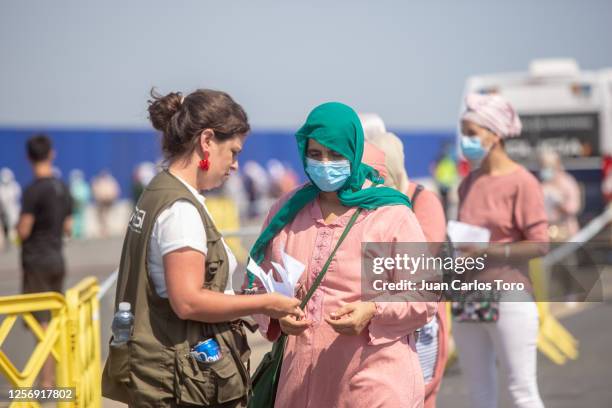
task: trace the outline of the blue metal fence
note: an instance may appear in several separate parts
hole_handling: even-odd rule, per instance
[[[65,181],[72,169],[81,169],[88,180],[104,169],[108,169],[118,181],[121,187],[123,197],[130,197],[132,172],[136,165],[143,161],[156,161],[160,158],[159,135],[150,130],[92,129],[0,128],[0,167],[8,167],[13,170],[19,183],[24,186],[31,180],[32,176],[26,157],[25,148],[26,140],[35,133],[44,132],[52,138],[57,155],[56,166],[61,170]],[[264,165],[269,159],[276,158],[292,166],[301,177],[303,177],[292,131],[272,131],[256,130],[248,137],[239,160],[242,164],[248,160],[254,160]],[[430,166],[446,143],[454,143],[454,130],[444,131],[401,131],[396,133],[404,142],[406,154],[406,167],[411,177],[427,177],[430,173]]]

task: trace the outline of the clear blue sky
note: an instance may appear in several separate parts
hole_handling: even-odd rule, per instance
[[[264,1],[250,0],[214,1],[193,0],[176,2],[139,0],[123,1],[5,0],[0,3],[0,126],[119,127],[147,128],[145,109],[148,89],[154,85],[165,91],[210,87],[230,92],[246,109],[255,128],[296,128],[312,106],[326,100],[339,100],[350,104],[358,110],[379,112],[391,127],[407,129],[453,127],[465,78],[470,74],[526,69],[530,60],[539,57],[575,57],[583,68],[612,67],[612,1],[525,0],[353,1]]]

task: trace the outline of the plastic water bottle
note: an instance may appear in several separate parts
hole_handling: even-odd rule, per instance
[[[112,323],[112,330],[113,336],[112,345],[119,345],[125,343],[129,340],[134,322],[134,316],[131,312],[131,305],[127,302],[121,302],[119,305],[119,309],[114,316]]]

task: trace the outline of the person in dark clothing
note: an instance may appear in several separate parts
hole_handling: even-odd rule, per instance
[[[53,176],[53,162],[55,154],[51,141],[46,135],[36,135],[29,139],[26,145],[27,153],[34,175],[34,180],[26,189],[23,195],[21,215],[17,227],[17,232],[22,244],[22,293],[32,293],[52,291],[62,292],[65,274],[65,265],[62,253],[62,239],[64,234],[69,234],[71,230],[72,201],[68,187],[60,180]],[[54,386],[54,369],[52,360],[50,357],[41,370],[40,387],[49,388]],[[51,318],[49,312],[32,313],[40,323],[45,331]]]

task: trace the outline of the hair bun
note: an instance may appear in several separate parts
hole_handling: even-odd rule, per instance
[[[150,94],[152,98],[148,101],[149,107],[148,106],[149,118],[154,128],[165,133],[173,116],[177,113],[181,106],[183,98],[181,92],[171,92],[164,96],[156,92],[153,88]]]

